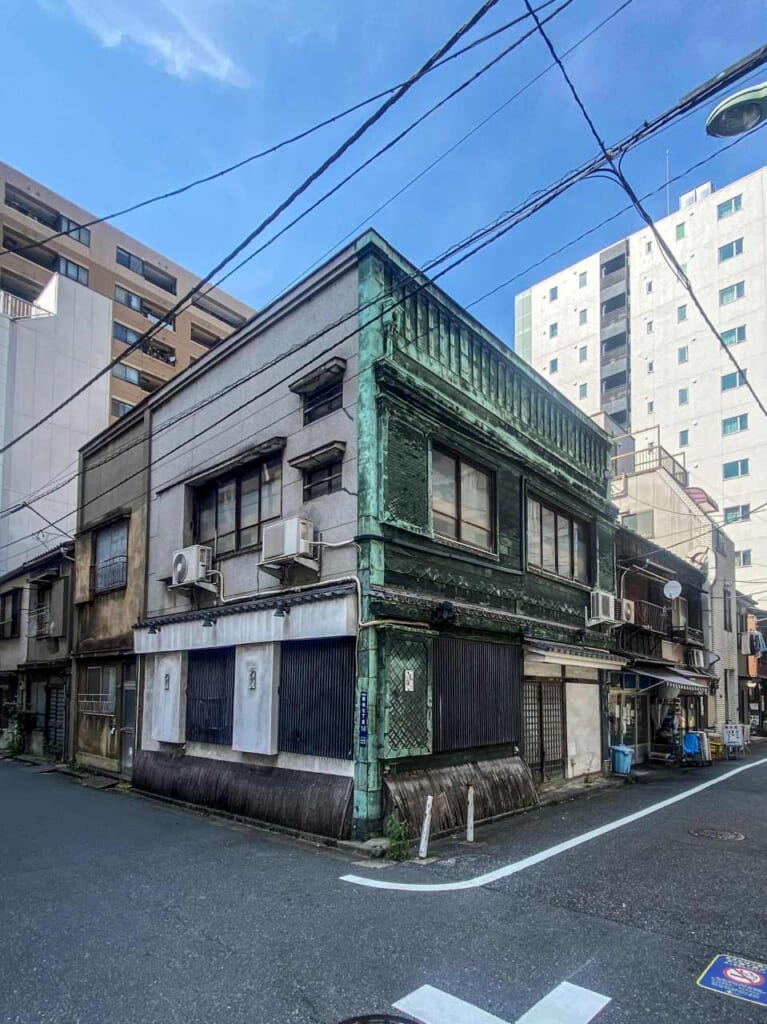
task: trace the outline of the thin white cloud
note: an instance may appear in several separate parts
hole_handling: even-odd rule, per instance
[[[80,0],[66,0],[67,9],[72,16],[97,37],[102,46],[111,48],[131,44],[143,51],[148,61],[159,66],[167,74],[184,80],[199,75],[237,87],[246,87],[249,83],[249,77],[222,45],[214,41],[215,21],[213,3],[193,3],[188,0]]]

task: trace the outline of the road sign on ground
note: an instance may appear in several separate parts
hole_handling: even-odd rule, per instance
[[[721,954],[713,959],[696,983],[701,987],[727,996],[767,1007],[767,964],[725,954]]]

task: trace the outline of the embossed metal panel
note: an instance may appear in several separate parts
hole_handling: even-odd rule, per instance
[[[336,758],[351,759],[353,754],[354,700],[356,674],[355,661],[355,641],[352,636],[324,640],[292,641],[282,643],[279,700],[279,733],[278,746],[280,751]]]
[[[385,678],[386,684],[384,721],[385,757],[408,756],[431,753],[431,698],[429,680],[428,641],[424,639],[415,639],[390,632],[386,639],[385,652]]]
[[[456,638],[440,638],[434,641],[433,670],[434,702],[434,751],[441,752],[518,742],[521,738],[521,654],[519,646]]]

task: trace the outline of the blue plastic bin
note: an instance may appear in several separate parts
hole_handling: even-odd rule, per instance
[[[623,745],[610,747],[611,757],[611,766],[613,774],[624,775],[630,775],[633,758],[634,748]]]

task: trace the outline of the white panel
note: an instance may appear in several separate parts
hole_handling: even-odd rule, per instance
[[[155,658],[152,684],[153,694],[153,709],[151,731],[152,738],[160,742],[181,743],[185,740],[186,656],[184,652],[176,652]]]
[[[450,994],[428,985],[425,985],[393,1004],[395,1009],[403,1011],[424,1024],[507,1024],[504,1021]]]
[[[276,754],[278,749],[278,694],[280,663],[280,645],[276,643],[237,647],[236,655],[232,749],[252,753]]]
[[[601,766],[600,687],[596,684],[567,682],[565,687],[567,735],[567,754],[566,771],[569,778],[588,773],[598,773]]]
[[[519,1019],[518,1024],[589,1024],[611,1000],[606,996],[568,982],[562,982]]]

